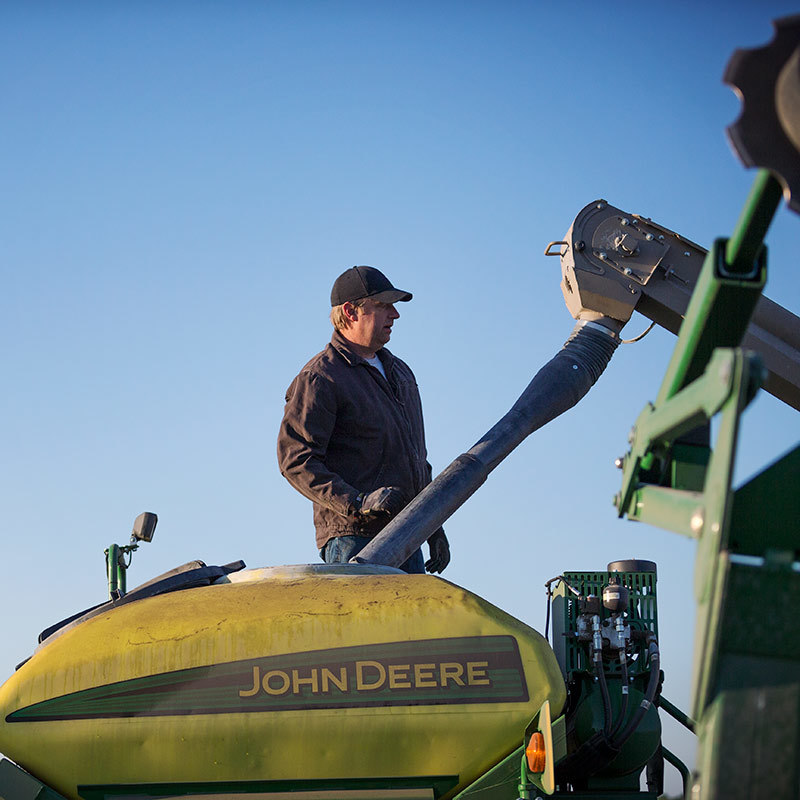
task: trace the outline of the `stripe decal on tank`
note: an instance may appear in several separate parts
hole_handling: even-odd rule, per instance
[[[6,722],[15,722],[281,711],[285,710],[517,702],[528,702],[528,692],[516,638],[502,635],[394,642],[302,652],[197,667],[117,682],[56,697],[17,710],[6,716]]]

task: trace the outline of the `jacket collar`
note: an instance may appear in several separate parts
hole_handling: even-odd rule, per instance
[[[330,344],[342,357],[350,366],[356,366],[361,363],[366,364],[366,360],[357,354],[352,348],[348,340],[341,335],[339,331],[335,330],[332,336]],[[395,358],[387,348],[383,347],[376,353],[386,369],[387,369],[387,375]]]

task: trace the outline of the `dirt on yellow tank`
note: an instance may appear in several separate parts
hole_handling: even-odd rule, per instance
[[[338,790],[367,790],[370,797],[416,797],[453,795],[521,744],[521,731],[546,699],[556,711],[565,703],[565,686],[552,651],[542,635],[473,594],[436,576],[408,575],[387,567],[303,566],[249,570],[231,575],[212,585],[151,597],[101,613],[50,639],[0,689],[0,750],[46,784],[70,798],[255,793],[277,796],[283,791],[307,791],[322,798]]]

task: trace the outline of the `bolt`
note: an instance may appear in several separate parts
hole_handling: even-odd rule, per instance
[[[653,236],[651,233],[647,233],[645,238],[647,239],[645,240],[651,241],[655,238]]]
[[[624,466],[624,457],[617,457],[614,461],[614,466],[618,469],[622,469]]]
[[[665,237],[663,236],[665,235],[659,235],[658,238],[661,241],[663,241]]]
[[[580,252],[584,250],[585,248],[585,243],[584,241],[580,241],[575,244],[575,247],[576,251]]]
[[[683,256],[686,257],[690,257],[691,253],[688,251],[684,251]]]
[[[629,220],[626,218],[622,218],[621,220],[621,224],[622,226],[626,226],[629,225]]]
[[[601,260],[606,260],[607,258],[607,253],[603,251],[600,251],[598,255]]]
[[[599,210],[603,209],[605,204],[606,203],[602,200],[598,202],[597,201],[596,208]]]
[[[578,366],[577,364],[573,364],[572,367],[573,370],[578,370]]]
[[[628,267],[627,266],[624,270],[624,274],[629,276],[630,275],[632,274],[632,269]]]

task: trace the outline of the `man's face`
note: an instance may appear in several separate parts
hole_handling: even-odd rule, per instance
[[[358,318],[351,326],[348,332],[353,334],[353,340],[373,351],[377,351],[389,342],[393,323],[400,316],[393,304],[382,303],[368,299],[358,310]]]

